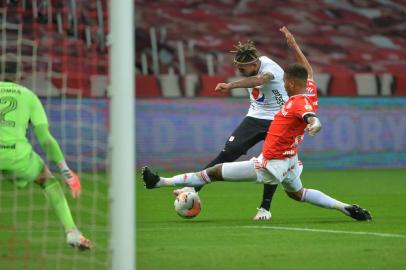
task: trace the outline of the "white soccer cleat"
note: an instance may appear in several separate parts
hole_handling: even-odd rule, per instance
[[[67,243],[71,246],[80,250],[86,250],[91,248],[91,241],[83,236],[79,230],[75,229],[72,229],[67,231]]]
[[[180,194],[186,192],[196,192],[194,188],[192,187],[186,187],[182,188],[173,190],[173,194],[177,197]]]
[[[253,219],[254,220],[258,221],[267,220],[271,220],[272,216],[271,212],[261,207],[262,208],[257,208],[258,211],[256,215]]]

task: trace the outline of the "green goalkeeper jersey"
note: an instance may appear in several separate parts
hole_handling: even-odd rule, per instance
[[[0,169],[6,169],[11,166],[16,162],[28,156],[32,152],[32,147],[26,136],[27,131],[30,122],[34,126],[43,125],[48,126],[48,120],[42,104],[36,95],[28,89],[22,86],[9,82],[0,82]]]

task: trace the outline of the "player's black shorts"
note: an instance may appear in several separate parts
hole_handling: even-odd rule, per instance
[[[224,151],[229,151],[236,154],[246,154],[248,150],[259,142],[265,139],[270,123],[271,125],[272,120],[268,120],[255,118],[247,116],[243,120],[237,128],[233,132],[226,143]]]

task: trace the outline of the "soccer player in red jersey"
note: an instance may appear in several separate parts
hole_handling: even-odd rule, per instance
[[[357,220],[368,221],[372,218],[368,211],[354,204],[348,204],[337,200],[320,191],[303,187],[300,177],[303,167],[297,156],[298,147],[303,138],[304,132],[307,131],[311,136],[315,136],[321,129],[321,124],[315,113],[317,105],[317,98],[309,94],[310,90],[315,91],[316,87],[313,81],[308,78],[308,69],[305,64],[295,64],[286,68],[283,79],[289,98],[276,115],[269,128],[261,155],[248,161],[234,162],[218,164],[198,172],[180,174],[169,178],[160,177],[150,171],[149,167],[144,167],[142,173],[145,186],[149,189],[167,186],[199,186],[218,181],[225,181],[236,182],[249,181],[272,185],[281,184],[289,197],[297,201],[306,202],[322,207],[337,210]],[[280,30],[286,34],[289,43],[289,33],[285,27]]]
[[[240,74],[243,78],[239,80],[227,83],[218,83],[214,90],[221,92],[226,92],[236,88],[243,88],[247,89],[250,99],[250,106],[246,115],[236,129],[232,132],[220,153],[208,164],[204,168],[208,168],[220,163],[231,162],[235,161],[255,145],[265,140],[269,126],[277,113],[288,98],[287,92],[284,87],[283,76],[284,71],[275,61],[264,55],[260,56],[253,42],[248,40],[245,44],[240,42],[235,46],[235,50],[231,51],[234,55],[233,63]],[[271,213],[271,200],[278,185],[263,185],[263,190],[262,201],[253,220],[270,220],[272,216]],[[173,190],[173,192],[176,196],[183,192],[198,192],[203,186],[193,187],[185,187]]]

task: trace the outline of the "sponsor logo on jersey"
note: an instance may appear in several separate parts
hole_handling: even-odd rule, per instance
[[[275,99],[278,105],[281,106],[285,103],[281,94],[278,90],[275,89],[273,90],[272,91],[275,97]]]
[[[258,102],[264,102],[265,98],[264,92],[263,94],[258,88],[253,88],[251,92],[251,94],[254,100],[256,100]]]
[[[306,110],[311,111],[312,110],[312,106],[307,104],[306,103],[305,108]]]
[[[1,93],[14,94],[19,94],[20,96],[21,92],[19,89],[9,88],[1,88],[0,91]]]
[[[283,155],[294,155],[295,153],[295,151],[293,150],[289,150],[284,152],[283,151]]]
[[[16,145],[15,144],[9,145],[0,144],[0,149],[9,150],[14,150],[16,149]]]

